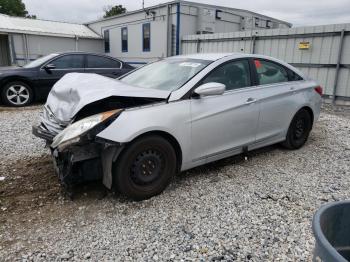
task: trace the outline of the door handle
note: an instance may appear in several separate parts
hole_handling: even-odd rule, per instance
[[[253,98],[248,98],[245,103],[246,104],[248,105],[256,102],[257,100]]]

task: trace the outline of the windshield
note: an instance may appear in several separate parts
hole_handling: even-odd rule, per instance
[[[32,68],[37,67],[48,61],[53,58],[57,56],[59,54],[50,54],[46,56],[44,56],[33,61],[29,63],[22,67],[27,68]]]
[[[210,61],[195,59],[186,59],[174,58],[172,59],[167,59],[152,63],[143,67],[128,75],[122,78],[121,81],[134,86],[145,88],[157,89],[161,90],[172,91],[178,89],[194,76],[212,62]]]

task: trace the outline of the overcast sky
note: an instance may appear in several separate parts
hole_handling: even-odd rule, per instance
[[[193,0],[193,2],[198,2],[225,6],[250,10],[290,22],[295,26],[328,24],[335,23],[350,23],[350,0],[257,0]],[[100,18],[104,15],[103,9],[107,6],[120,4],[127,8],[128,11],[139,9],[142,7],[142,0],[44,0],[23,0],[30,14],[35,14],[41,19],[60,21],[83,23]],[[145,0],[145,7],[166,2],[166,0]]]

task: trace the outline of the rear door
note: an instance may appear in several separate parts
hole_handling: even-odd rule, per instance
[[[266,59],[254,59],[251,64],[255,67],[258,84],[259,83],[257,97],[260,104],[260,113],[259,124],[256,139],[258,143],[265,143],[269,144],[273,142],[277,142],[284,139],[292,117],[304,99],[302,92],[298,92],[298,81],[303,79],[300,77],[296,76],[294,72],[280,64]],[[291,78],[293,73],[294,75],[294,79]]]
[[[66,74],[74,72],[83,73],[84,71],[84,55],[80,54],[66,54],[68,55],[63,55],[50,61],[40,68],[38,75],[38,83],[40,86],[45,88],[49,91],[54,84],[61,78]],[[51,65],[55,67],[51,69],[45,69],[45,65]]]
[[[242,152],[243,148],[249,144],[254,143],[258,123],[259,111],[259,107],[255,95],[255,88],[251,79],[250,68],[249,63],[247,59],[233,60],[220,65],[205,77],[199,84],[214,82],[223,83],[226,87],[226,91],[223,95],[194,98],[191,99],[192,137],[192,151],[193,161],[208,162]]]
[[[96,73],[105,76],[113,78],[117,78],[125,73],[130,70],[122,68],[122,62],[115,59],[110,58],[102,56],[94,55],[86,55],[85,72],[88,73]]]

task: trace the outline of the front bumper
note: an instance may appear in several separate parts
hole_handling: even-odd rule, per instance
[[[41,124],[37,126],[32,126],[32,132],[35,136],[45,140],[47,141],[47,143],[51,144],[55,136],[54,134],[53,134],[47,129],[42,125],[44,124]]]
[[[123,147],[119,145],[111,144],[100,142],[91,141],[91,142],[84,144],[71,146],[60,152],[58,148],[52,149],[51,147],[55,171],[63,186],[68,189],[83,182],[102,180],[105,186],[110,189],[112,188],[112,166]]]

